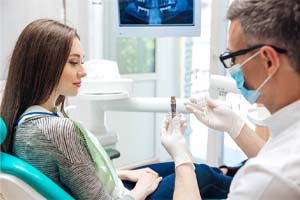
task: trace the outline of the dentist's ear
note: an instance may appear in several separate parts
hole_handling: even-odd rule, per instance
[[[268,74],[269,75],[273,75],[278,71],[280,64],[280,53],[278,53],[275,49],[270,46],[263,46],[261,49],[262,55],[261,53],[262,58],[264,61],[264,66]]]

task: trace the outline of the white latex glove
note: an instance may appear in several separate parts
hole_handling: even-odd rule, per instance
[[[186,143],[184,136],[184,134],[186,126],[185,121],[184,119],[180,120],[179,116],[175,116],[173,119],[169,118],[165,119],[163,123],[163,126],[161,132],[161,142],[164,147],[173,159],[175,163],[175,168],[180,165],[186,163],[191,163],[193,164],[192,160],[192,156],[190,151]]]
[[[197,119],[209,127],[217,130],[222,131],[228,132],[230,136],[234,139],[238,137],[245,123],[245,121],[238,115],[224,102],[213,100],[208,97],[204,97],[199,99],[194,98],[190,98],[190,102],[185,103],[185,107],[187,111],[193,113]]]

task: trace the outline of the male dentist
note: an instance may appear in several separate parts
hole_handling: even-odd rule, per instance
[[[220,55],[220,60],[236,82],[243,96],[251,103],[261,103],[273,114],[263,122],[270,130],[270,139],[266,144],[261,141],[239,116],[223,104],[208,98],[200,100],[192,99],[186,105],[186,109],[194,114],[197,119],[211,128],[227,132],[249,157],[249,161],[238,172],[232,182],[228,199],[237,200],[260,200],[264,199],[271,200],[291,200],[300,199],[300,66],[300,0],[234,0],[228,10],[227,17],[231,22],[228,35],[228,51]],[[175,118],[165,123],[162,133],[162,143],[173,158],[175,162],[179,163],[176,168],[176,178],[174,199],[201,199],[196,183],[192,162],[189,151],[186,145],[182,134],[178,134],[178,130],[182,124]]]

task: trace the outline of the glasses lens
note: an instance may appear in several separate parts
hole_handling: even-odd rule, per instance
[[[226,65],[226,68],[229,68],[235,63],[233,62],[234,60],[233,56],[232,58],[229,58],[224,60],[224,64]]]
[[[224,52],[220,57],[220,59],[224,65],[225,68],[229,68],[233,65],[234,65],[235,56],[234,58],[234,56],[230,56],[230,52]]]

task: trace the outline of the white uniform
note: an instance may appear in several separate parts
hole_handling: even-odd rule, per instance
[[[265,124],[269,127],[270,133],[270,139],[266,145],[264,146],[256,157],[248,160],[245,166],[240,169],[234,178],[231,185],[228,199],[233,200],[300,200],[300,101],[297,101],[276,112],[272,116],[265,120]]]

